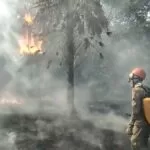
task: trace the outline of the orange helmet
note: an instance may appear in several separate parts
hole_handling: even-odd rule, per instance
[[[129,78],[134,78],[134,75],[142,79],[143,81],[146,77],[146,71],[145,73],[144,69],[140,68],[137,68],[133,69],[129,76],[131,77]]]

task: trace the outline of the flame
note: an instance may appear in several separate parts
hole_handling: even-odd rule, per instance
[[[25,14],[24,19],[27,24],[28,22],[28,24],[27,28],[23,29],[26,30],[24,35],[22,35],[19,41],[20,50],[19,50],[21,55],[29,55],[29,56],[31,55],[42,54],[44,53],[42,49],[42,47],[43,41],[39,39],[39,37],[38,36],[34,36],[31,30],[32,28],[29,26],[33,25],[33,17],[29,14]]]
[[[28,13],[29,14],[25,14],[24,19],[27,24],[28,22],[28,25],[32,25],[33,23],[34,18]]]
[[[30,39],[29,39],[27,35],[25,36],[24,36],[19,40],[20,50],[20,54],[23,55],[34,55],[39,53],[43,53],[42,49],[42,45],[43,41],[39,40],[34,37],[33,38],[33,34]]]

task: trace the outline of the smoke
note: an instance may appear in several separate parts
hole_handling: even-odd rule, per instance
[[[6,0],[0,2],[0,6],[1,10],[0,15],[0,23],[1,31],[0,35],[1,41],[0,50],[1,78],[0,84],[1,90],[1,99],[18,100],[24,101],[22,105],[15,105],[10,107],[1,105],[0,114],[23,113],[31,114],[38,113],[43,113],[47,116],[49,115],[53,116],[57,115],[53,124],[48,123],[45,121],[35,120],[36,126],[34,127],[38,129],[38,137],[42,139],[46,138],[47,134],[47,131],[57,129],[58,134],[60,134],[58,127],[71,126],[72,128],[76,128],[65,118],[68,114],[69,110],[66,96],[67,94],[66,87],[67,87],[65,67],[59,65],[62,60],[62,56],[61,51],[58,57],[56,54],[64,45],[64,35],[61,33],[53,33],[48,37],[49,41],[45,48],[48,49],[46,56],[39,56],[32,58],[21,57],[19,54],[17,42],[19,38],[19,31],[21,24],[18,23],[18,6],[20,9],[19,1],[15,0]],[[111,22],[111,27],[113,31],[114,35],[110,38],[103,36],[103,42],[106,43],[106,48],[102,49],[103,53],[105,57],[104,61],[99,61],[98,57],[91,53],[80,67],[78,77],[85,80],[79,82],[78,80],[75,89],[75,106],[82,120],[90,121],[94,126],[96,131],[93,133],[88,131],[82,127],[82,132],[77,131],[78,136],[83,140],[98,146],[98,147],[102,147],[102,141],[99,141],[99,137],[96,137],[96,133],[97,129],[110,129],[117,132],[124,132],[124,128],[127,124],[127,120],[123,116],[124,113],[129,113],[130,109],[130,90],[127,81],[128,74],[131,69],[136,66],[144,67],[149,74],[148,61],[148,56],[144,52],[143,43],[138,41],[134,42],[119,35],[126,29],[126,25],[120,24],[121,21],[115,18],[115,12],[114,14],[114,18]],[[12,132],[7,135],[7,131],[3,130],[7,139],[2,138],[4,141],[11,142],[14,147],[13,143],[16,133]],[[104,4],[105,13],[115,10],[109,8]],[[115,109],[109,105],[116,104],[118,109],[118,115]],[[47,64],[49,60],[53,60],[50,66],[47,70]],[[94,112],[90,111],[89,105],[93,105]],[[96,105],[102,105],[98,107],[99,111],[96,111]],[[57,116],[63,116],[65,119],[60,118]],[[104,110],[100,110],[101,106]]]
[[[102,36],[103,42],[107,44],[103,51],[104,57],[105,59],[103,63],[97,65],[103,66],[104,70],[99,70],[99,78],[93,80],[91,86],[92,91],[99,102],[102,107],[105,107],[103,103],[107,104],[108,101],[109,105],[113,104],[118,105],[120,114],[130,113],[131,111],[130,103],[131,99],[131,93],[130,88],[127,82],[128,80],[128,75],[131,70],[136,67],[141,67],[145,69],[148,75],[149,73],[149,59],[148,50],[145,45],[147,44],[147,39],[142,34],[140,41],[137,37],[138,33],[130,30],[130,24],[126,21],[125,16],[123,11],[126,5],[120,7],[112,5],[108,5],[107,3],[103,2],[104,12],[106,12],[106,16],[109,17],[110,27],[113,32],[112,38],[109,38],[104,35]],[[116,115],[116,108],[109,107],[110,111],[113,111],[109,114],[105,115],[97,115],[102,119],[95,119],[98,120],[104,120],[101,118],[105,118],[104,124],[101,126],[108,126],[110,125],[113,129],[113,126],[120,126],[123,130],[123,126],[127,123],[127,120],[120,116]],[[84,68],[83,73],[85,69],[92,72],[90,75],[91,77],[93,73],[91,68],[95,68],[91,65]],[[149,78],[148,76],[144,84],[149,84]]]

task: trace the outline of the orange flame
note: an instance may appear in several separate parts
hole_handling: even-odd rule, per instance
[[[23,55],[31,55],[42,54],[44,53],[42,49],[42,47],[43,41],[39,39],[39,37],[38,36],[34,36],[32,32],[33,31],[28,31],[31,29],[30,26],[33,25],[33,17],[29,14],[25,14],[24,19],[27,24],[28,22],[28,27],[24,30],[26,30],[24,35],[23,35],[19,41],[20,50],[20,54]]]
[[[33,24],[33,20],[34,18],[28,13],[29,14],[25,14],[24,19],[27,24],[28,22],[28,25],[32,25]]]
[[[34,55],[38,53],[42,53],[43,52],[42,49],[42,43],[44,42],[33,37],[33,34],[30,39],[29,39],[27,35],[26,35],[22,37],[20,41],[19,39],[20,50],[20,54],[23,55]]]

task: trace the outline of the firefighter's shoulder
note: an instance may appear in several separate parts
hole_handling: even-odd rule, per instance
[[[139,84],[136,84],[134,88],[134,91],[137,92],[144,92],[143,86],[140,82]]]

